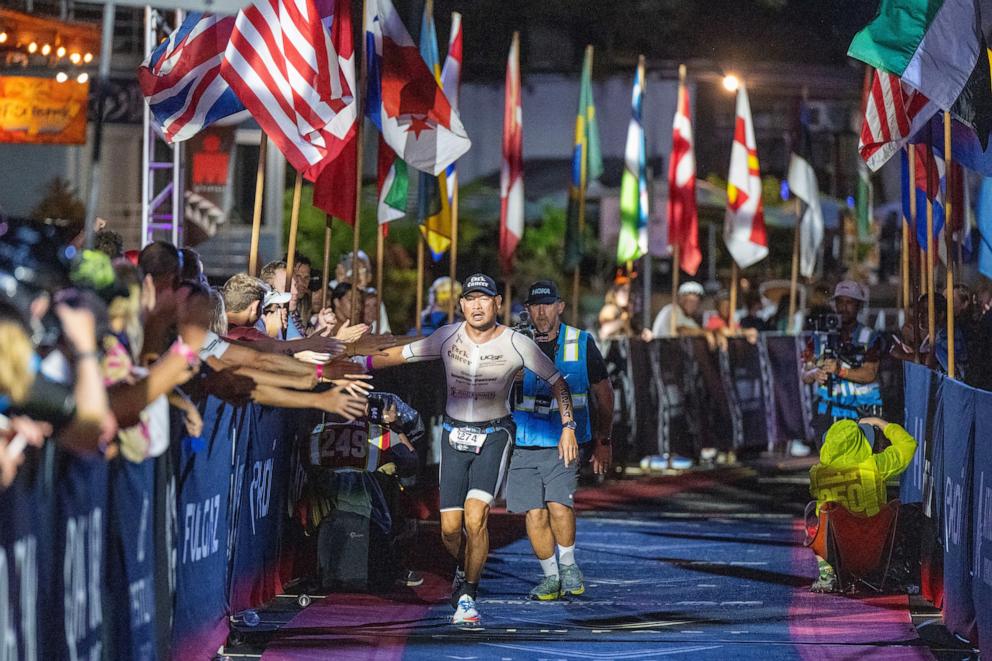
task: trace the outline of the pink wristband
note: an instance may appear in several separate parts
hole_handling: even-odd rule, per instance
[[[199,356],[192,348],[185,344],[181,338],[178,338],[172,345],[169,352],[183,357],[191,368],[196,367],[199,363]]]
[[[315,365],[315,372],[317,381],[319,382],[323,380],[324,365],[319,363]]]
[[[373,370],[373,357],[371,356],[366,356],[365,361],[365,366],[367,371],[369,371],[369,372]]]

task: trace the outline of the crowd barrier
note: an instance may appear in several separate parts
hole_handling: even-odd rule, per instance
[[[254,405],[236,408],[210,397],[203,404],[204,431],[198,440],[175,435],[171,453],[139,463],[101,457],[81,458],[50,445],[31,453],[11,487],[0,493],[0,661],[38,661],[48,659],[210,659],[228,636],[229,616],[260,605],[280,592],[294,570],[283,543],[290,521],[289,500],[297,433],[306,429],[311,415]],[[183,429],[179,420],[173,420],[173,430]]]
[[[725,347],[713,348],[701,337],[657,339],[647,343],[635,338],[622,338],[605,342],[602,349],[610,369],[618,404],[614,435],[618,443],[625,444],[628,458],[671,453],[697,458],[701,448],[708,447],[720,450],[782,450],[787,442],[795,439],[808,440],[812,433],[812,392],[801,384],[800,379],[805,338],[801,335],[763,334],[753,343],[741,338],[731,338]]]
[[[977,646],[992,639],[992,442],[992,392],[977,390],[917,364],[907,363],[905,367],[905,426],[920,442],[910,467],[901,478],[900,497],[903,502],[922,504],[929,525],[921,533],[923,552],[923,582],[921,587],[925,597],[943,610],[944,621],[949,630],[968,639]]]

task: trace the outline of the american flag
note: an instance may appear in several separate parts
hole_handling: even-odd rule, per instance
[[[914,134],[922,127],[937,110],[937,106],[924,95],[900,80],[899,76],[875,69],[873,80],[866,101],[859,145],[859,152],[863,160],[873,171],[877,170],[903,147]]]
[[[234,122],[247,118],[247,111],[220,75],[220,63],[235,24],[234,18],[194,12],[188,14],[181,26],[153,51],[138,69],[138,80],[155,122],[168,142],[179,142],[190,138],[204,128],[219,120],[227,118]]]
[[[221,66],[221,73],[268,136],[280,149],[290,163],[308,179],[315,180],[325,166],[341,153],[355,124],[356,114],[354,52],[350,37],[351,26],[350,3],[346,0],[255,0],[250,6],[239,12]],[[349,34],[346,44],[334,38]]]

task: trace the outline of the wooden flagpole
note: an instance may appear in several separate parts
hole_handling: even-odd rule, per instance
[[[285,291],[290,293],[294,276],[299,214],[301,201],[302,183],[302,173],[297,171],[294,185],[292,203],[290,232],[287,249]]]
[[[955,378],[955,351],[954,284],[952,221],[952,202],[953,198],[952,177],[952,158],[951,117],[949,111],[945,111],[943,116],[944,122],[944,150],[946,183],[944,232],[947,249],[945,262],[946,270],[946,294],[947,360],[947,373],[950,378]]]
[[[352,277],[350,323],[354,325],[359,317],[358,302],[358,277],[359,273],[358,256],[360,241],[361,209],[363,165],[364,150],[363,139],[364,110],[363,95],[367,87],[368,56],[365,35],[367,31],[365,1],[362,1],[362,7],[361,58],[358,91],[355,96],[356,100],[356,174],[355,213],[353,229],[353,245],[351,265]]]
[[[920,324],[919,296],[926,292],[925,259],[922,249],[918,241],[917,225],[919,221],[917,205],[915,176],[916,164],[916,151],[914,146],[908,146],[908,169],[910,212],[910,242],[912,258],[912,263],[916,265],[918,278],[913,278],[910,272],[911,284],[914,290],[912,303],[913,313],[912,321],[915,359],[918,364],[921,360],[920,347],[923,339],[919,336]]]
[[[459,198],[457,180],[457,174],[452,180],[447,181],[448,185],[453,185],[450,209],[451,217],[451,234],[449,276],[450,280],[448,311],[448,323],[454,323],[456,306],[455,287],[455,283],[457,278],[458,222],[458,204]]]
[[[677,295],[681,271],[680,267],[682,234],[686,229],[681,226],[677,239],[673,247],[672,258],[672,289],[671,294],[672,310],[669,332],[672,337],[677,336]],[[686,68],[685,64],[680,64],[678,70],[678,82],[677,107],[676,113],[681,112],[685,90]],[[645,306],[649,306],[651,302],[645,301]],[[673,222],[670,217],[667,222]],[[671,233],[669,228],[669,237]]]
[[[322,302],[322,308],[329,307],[329,298],[327,290],[329,281],[330,257],[332,234],[332,217],[328,214],[325,219],[325,227],[323,257],[321,282]]]
[[[421,313],[423,306],[424,271],[425,253],[425,249],[424,244],[426,240],[420,231],[420,227],[418,227],[417,252],[417,272],[416,285],[415,308],[415,325],[416,335],[421,335],[422,324]]]
[[[578,204],[578,238],[579,246],[583,245],[585,227],[586,197],[588,182],[588,145],[586,141],[581,158],[580,167],[579,195]],[[572,307],[571,314],[572,322],[577,326],[581,326],[579,317],[580,307],[580,293],[581,263],[582,255],[580,249],[579,259],[573,271],[572,282]],[[595,47],[587,45],[585,50],[584,57],[591,73]],[[586,108],[579,108],[584,117]]]
[[[731,285],[729,302],[730,306],[729,325],[731,333],[735,333],[737,329],[736,315],[738,292],[739,268],[736,262],[732,257]]]
[[[505,284],[505,291],[503,305],[504,303],[504,324],[508,326],[512,323],[512,302],[511,281],[508,275]]]
[[[792,331],[793,321],[795,317],[797,305],[797,298],[801,234],[801,228],[803,216],[802,202],[799,197],[795,197],[796,217],[796,223],[794,231],[790,283],[788,321],[787,319],[786,331]]]
[[[249,275],[258,276],[258,253],[265,178],[267,142],[267,135],[262,130],[259,145],[259,158],[256,177],[256,185],[253,211],[251,240],[249,257],[248,270]]]
[[[384,247],[386,224],[378,224],[377,229],[376,258],[377,263],[376,274],[376,293],[375,302],[376,334],[382,334],[382,321],[381,317],[384,268]]]

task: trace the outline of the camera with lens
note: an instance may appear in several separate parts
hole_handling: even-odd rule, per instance
[[[367,406],[367,418],[370,423],[380,425],[385,425],[384,417],[386,408],[386,399],[379,395],[368,395]]]
[[[810,315],[806,320],[806,329],[811,331],[823,333],[838,332],[841,326],[841,320],[839,315],[835,313],[822,313],[824,314]]]
[[[518,316],[518,323],[513,326],[512,329],[526,336],[532,340],[535,340],[536,330],[530,318],[529,313],[525,310],[521,310]]]

